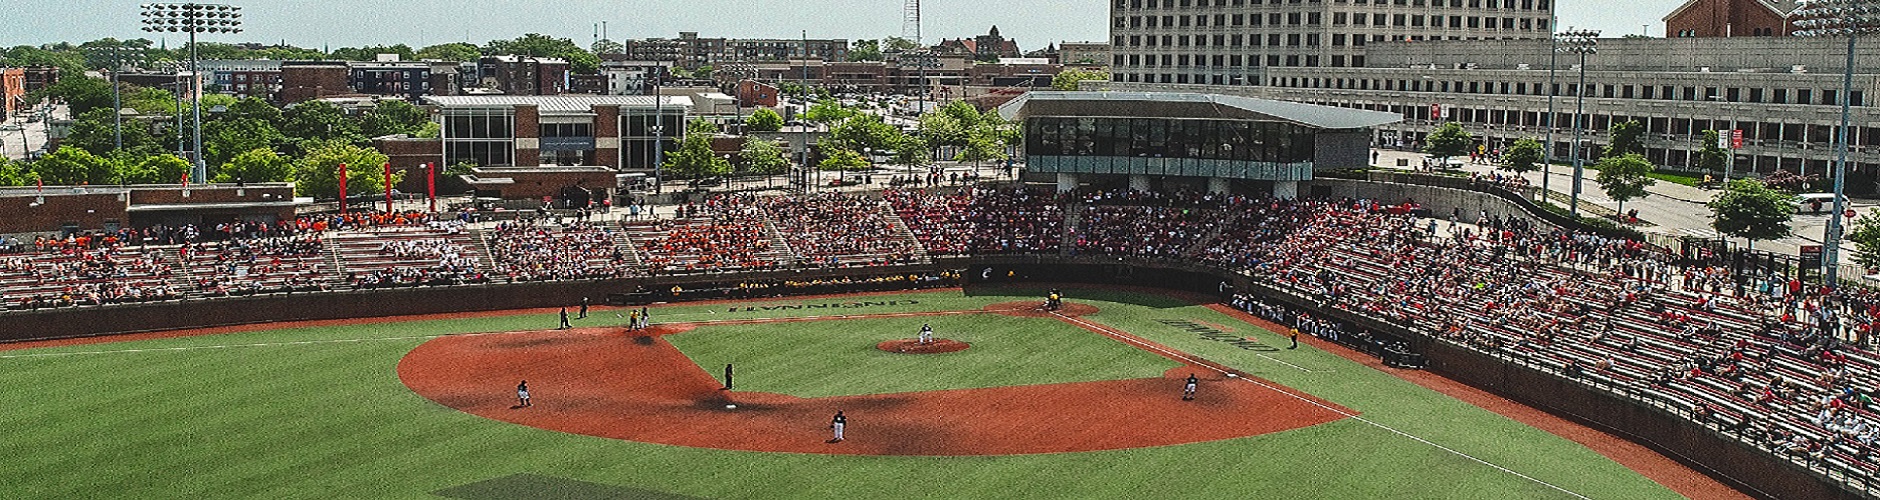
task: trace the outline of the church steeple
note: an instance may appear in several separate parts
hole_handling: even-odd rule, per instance
[[[989,36],[995,38],[1000,37],[999,30],[996,25],[993,25],[990,30]]]

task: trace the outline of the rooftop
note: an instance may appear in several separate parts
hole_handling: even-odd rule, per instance
[[[1400,114],[1324,106],[1258,98],[1196,93],[1170,92],[1046,91],[1028,92],[997,108],[1003,118],[1017,121],[1033,115],[1044,116],[1096,116],[1119,117],[1228,119],[1276,119],[1324,129],[1344,129],[1376,126],[1401,121]]]
[[[625,108],[655,108],[655,96],[583,95],[528,96],[502,95],[461,95],[457,96],[424,96],[425,101],[445,109],[471,107],[512,107],[518,105],[538,105],[538,113],[542,115],[591,113],[594,105],[616,105]],[[665,96],[661,106],[679,108],[689,108],[694,105],[690,96]]]

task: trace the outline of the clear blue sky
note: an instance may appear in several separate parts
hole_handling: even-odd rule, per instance
[[[549,2],[513,0],[245,0],[233,1],[244,8],[245,34],[215,37],[216,41],[280,42],[313,48],[403,43],[416,47],[450,41],[484,42],[534,32],[569,38],[584,46],[592,41],[594,24],[607,20],[610,38],[672,37],[682,30],[700,32],[702,36],[749,38],[796,37],[806,28],[812,38],[876,38],[900,35],[903,0],[562,0]],[[927,0],[923,13],[923,37],[927,42],[982,34],[995,23],[1006,37],[1016,38],[1026,51],[1041,47],[1047,42],[1104,40],[1106,33],[1106,0]],[[157,36],[139,31],[139,2],[127,0],[5,0],[6,21],[0,23],[0,46],[33,45],[58,41],[81,42],[105,37],[132,38]],[[1609,37],[1639,33],[1642,23],[1650,23],[1650,35],[1663,36],[1662,17],[1682,2],[1678,0],[1560,0],[1558,13],[1561,25],[1604,30]],[[181,41],[172,34],[171,44]]]

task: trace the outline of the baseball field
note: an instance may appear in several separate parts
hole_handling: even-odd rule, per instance
[[[1597,433],[1531,425],[1537,417],[1483,395],[1434,390],[1427,374],[1386,372],[1335,346],[1309,340],[1295,350],[1259,321],[1192,297],[1141,290],[1066,288],[1069,305],[1059,314],[1035,310],[1043,290],[1023,287],[973,287],[922,292],[653,305],[651,329],[627,330],[624,308],[597,307],[561,331],[554,310],[317,322],[7,346],[0,354],[5,459],[0,461],[0,491],[10,498],[532,498],[1252,498],[1673,498],[1705,491],[1693,472],[1616,462]],[[924,324],[965,350],[928,354],[901,352]],[[847,440],[831,444],[828,423],[837,409],[848,415]],[[1181,400],[1182,381],[1193,373],[1200,381],[1195,401]],[[517,408],[516,383],[529,380],[533,406]],[[735,368],[733,389],[722,388],[726,364]]]

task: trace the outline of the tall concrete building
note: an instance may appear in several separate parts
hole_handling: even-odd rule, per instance
[[[1365,47],[1370,42],[1397,41],[1511,39],[1546,39],[1551,32],[1552,0],[1111,0],[1111,68],[1115,82],[1233,85],[1246,85],[1261,81],[1266,67],[1366,67]]]

